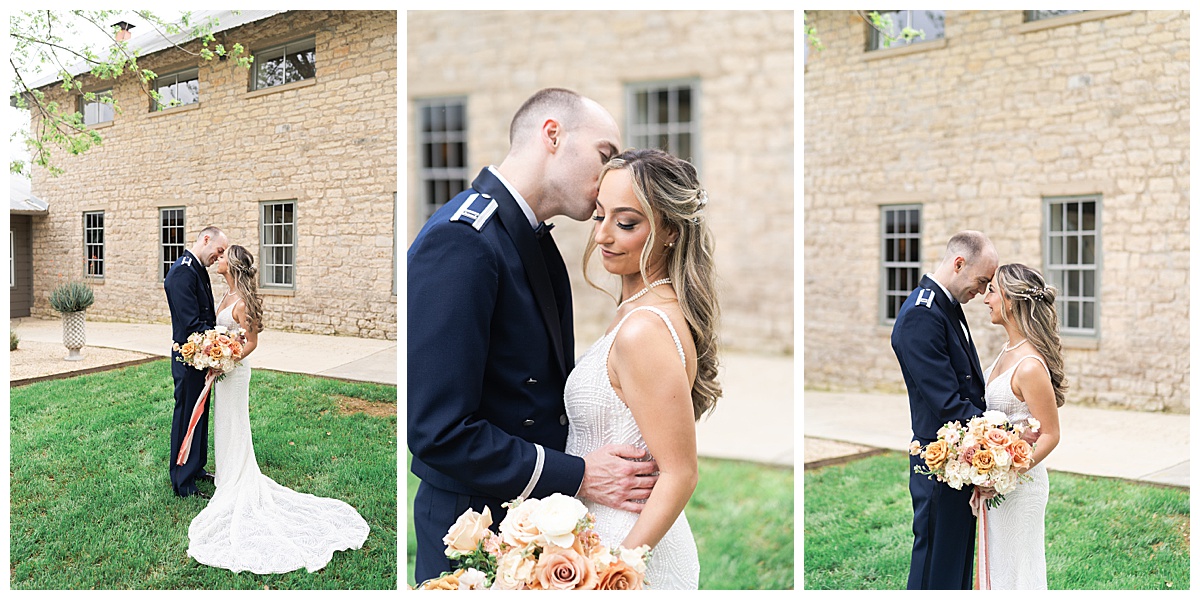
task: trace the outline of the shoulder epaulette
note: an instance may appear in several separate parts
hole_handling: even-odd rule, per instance
[[[481,230],[495,212],[498,206],[496,200],[486,193],[472,193],[462,204],[449,220],[453,222],[461,222],[471,225],[477,230]]]
[[[915,305],[920,307],[923,303],[928,308],[932,308],[935,295],[934,289],[923,288],[918,292],[918,296]]]

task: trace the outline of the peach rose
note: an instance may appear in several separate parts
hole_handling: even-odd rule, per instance
[[[533,524],[531,517],[540,503],[539,499],[530,498],[521,502],[516,506],[509,508],[506,516],[499,526],[502,541],[510,546],[521,548],[536,541],[541,535],[540,530]]]
[[[1009,450],[1012,454],[1013,466],[1021,470],[1026,470],[1030,468],[1031,464],[1032,447],[1023,439],[1015,442],[1010,446]]]
[[[994,457],[990,449],[985,448],[977,451],[972,458],[972,464],[977,471],[982,474],[988,473],[995,465]]]
[[[595,589],[598,581],[592,562],[581,556],[573,550],[550,545],[542,552],[534,571],[534,579],[530,588],[553,590],[586,590]]]
[[[482,514],[469,509],[459,517],[443,539],[443,543],[447,546],[445,551],[446,555],[451,557],[472,552],[478,547],[478,543],[490,534],[489,528],[493,521],[489,506],[485,506]]]
[[[921,451],[921,445],[919,441],[913,440],[910,444],[909,450],[909,454],[913,456],[919,455]]]
[[[527,556],[522,552],[518,550],[505,553],[498,559],[493,589],[506,590],[524,589],[527,582],[532,581],[532,576],[537,563],[531,556]]]
[[[603,590],[637,590],[643,588],[643,575],[634,568],[623,562],[615,562],[600,576],[598,585],[596,589]]]
[[[182,356],[186,359],[191,359],[195,354],[197,350],[196,344],[192,342],[187,342],[179,350]]]
[[[218,344],[213,344],[215,345],[210,346],[207,353],[210,358],[214,360],[220,360],[224,355],[224,348]]]
[[[235,340],[230,342],[230,349],[234,355],[239,356],[242,354],[243,348],[242,344]]]
[[[1005,430],[998,428],[988,429],[984,436],[984,440],[987,445],[992,448],[1007,448],[1011,442],[1009,434]]]
[[[944,441],[939,440],[929,444],[922,455],[929,469],[934,470],[940,469],[944,464],[947,459],[949,449],[947,445]]]

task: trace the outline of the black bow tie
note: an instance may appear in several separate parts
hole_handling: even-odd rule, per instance
[[[540,239],[554,228],[554,224],[548,224],[543,221],[539,223],[537,227],[534,230],[535,236]]]

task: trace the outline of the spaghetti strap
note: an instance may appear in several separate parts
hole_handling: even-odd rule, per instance
[[[680,340],[674,327],[669,317],[661,309],[651,306],[641,306],[633,309],[622,319],[610,334],[614,337],[626,320],[634,313],[640,310],[648,310],[658,315],[665,323],[673,339],[680,356],[683,364],[686,370],[686,356]]]
[[[1043,367],[1046,371],[1049,376],[1050,372],[1045,362],[1042,358],[1038,356],[1033,354],[1029,354],[1019,359],[1014,365],[1013,369],[1023,361],[1028,358],[1032,358],[1036,360],[1041,363]]]

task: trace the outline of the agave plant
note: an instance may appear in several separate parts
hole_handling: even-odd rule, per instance
[[[71,281],[61,285],[52,292],[49,301],[53,309],[61,313],[71,313],[86,310],[94,303],[94,295],[92,289],[87,285],[78,281]]]

